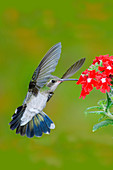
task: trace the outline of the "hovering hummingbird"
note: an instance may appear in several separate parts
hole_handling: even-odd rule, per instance
[[[85,60],[85,58],[83,58],[78,61],[71,66],[65,73],[61,78],[51,75],[51,73],[55,71],[55,68],[58,63],[59,57],[60,59],[61,47],[61,43],[57,43],[59,44],[54,45],[46,54],[35,71],[29,84],[29,86],[27,94],[23,103],[22,106],[18,107],[12,117],[12,121],[9,123],[10,127],[12,130],[16,129],[16,134],[19,134],[23,136],[26,134],[26,136],[30,138],[34,136],[41,137],[43,133],[49,134],[50,133],[50,129],[54,129],[55,125],[51,119],[43,112],[44,107],[45,109],[46,104],[50,99],[54,93],[54,91],[57,87],[60,84],[65,81],[77,81],[77,79],[67,79],[70,77],[74,74],[80,69],[83,64]]]

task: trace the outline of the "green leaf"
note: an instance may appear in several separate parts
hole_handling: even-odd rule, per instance
[[[95,114],[99,114],[100,116],[100,114],[105,115],[105,112],[103,111],[88,111],[90,112],[85,112],[85,114],[93,114],[91,113]]]
[[[103,104],[105,107],[106,103],[106,100],[100,100],[99,102],[98,100],[98,105],[102,106],[103,109]]]
[[[88,108],[85,110],[96,109],[102,109],[102,107],[100,106],[93,106]]]
[[[93,130],[93,132],[100,128],[111,124],[112,126],[113,124],[113,120],[111,119],[107,119],[99,123],[94,125],[93,128],[92,132]]]
[[[85,114],[91,114],[89,113],[93,114],[91,113],[96,114],[103,114],[104,116],[105,112],[103,111],[90,111],[88,110],[95,109],[99,109],[99,110],[103,108],[100,106],[93,106],[88,108],[87,108],[85,112]]]
[[[102,115],[99,119],[98,121],[100,121],[104,118],[105,118],[106,115]]]

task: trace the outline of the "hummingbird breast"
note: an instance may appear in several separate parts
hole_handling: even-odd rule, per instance
[[[29,100],[26,104],[27,106],[25,111],[21,119],[21,126],[22,126],[29,122],[34,116],[40,112],[45,108],[48,97],[48,93],[44,93],[39,91],[37,95],[36,96],[34,95],[31,96]]]
[[[44,93],[39,91],[39,92],[36,96],[34,95],[33,94],[30,100],[27,105],[28,109],[31,110],[33,110],[30,108],[33,108],[37,110],[38,111],[42,111],[46,105],[47,100],[48,96],[48,93]]]

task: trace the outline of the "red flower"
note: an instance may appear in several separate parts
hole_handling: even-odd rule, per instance
[[[100,67],[99,65],[98,69],[103,72],[105,72],[103,73],[107,75],[105,76],[113,75],[113,61],[112,60],[108,60],[110,61],[107,61],[103,63],[103,67]]]
[[[83,87],[79,98],[83,97],[81,98],[85,99],[86,95],[90,94],[89,93],[89,92],[84,90],[84,89]]]
[[[109,60],[109,54],[107,55],[101,55],[98,57],[94,57],[97,59],[94,59],[92,64],[95,65],[96,61],[99,65],[101,60],[103,62],[104,62],[108,60]]]
[[[82,84],[82,91],[80,97],[83,97],[83,100],[88,93],[89,95],[89,92],[93,89],[93,85],[95,87],[97,83],[95,79],[94,79],[98,73],[97,74],[95,70],[88,71],[88,70],[84,72],[83,72],[78,81],[76,84],[79,85],[77,84]],[[84,73],[88,73],[86,75],[82,74]]]
[[[104,74],[99,74],[101,75],[97,77],[97,83],[96,87],[97,91],[99,88],[102,93],[106,93],[106,91],[109,92],[110,90],[110,86],[113,85],[109,82],[111,82],[111,78],[106,77]]]
[[[80,96],[81,97],[85,98],[93,88],[94,87],[96,87],[97,91],[99,88],[101,92],[104,93],[107,91],[108,93],[110,90],[110,86],[112,85],[111,83],[112,79],[110,78],[113,78],[113,56],[106,55],[102,55],[98,57],[97,56],[95,60],[93,60],[93,65],[95,66],[90,66],[90,69],[89,70],[87,69],[83,72],[82,73],[77,83],[76,83],[77,85],[80,84],[82,85],[82,90]],[[96,63],[100,64],[100,60],[102,65],[102,66],[95,65],[95,63]],[[93,69],[91,71],[91,68],[94,68],[96,69],[96,71]],[[98,66],[98,70],[97,68]]]

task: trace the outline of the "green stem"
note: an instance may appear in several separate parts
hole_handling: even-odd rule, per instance
[[[113,115],[108,111],[109,112],[105,112],[105,115],[112,119],[113,119]]]
[[[112,102],[110,97],[109,97],[108,93],[106,93],[107,97],[107,103],[105,111],[106,116],[107,116],[112,119],[113,119],[113,116],[110,112],[109,108],[111,104],[111,102]]]

